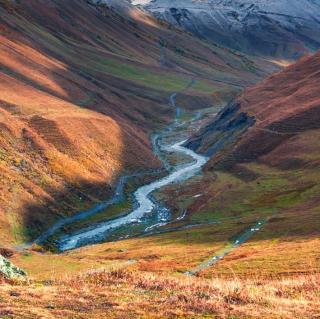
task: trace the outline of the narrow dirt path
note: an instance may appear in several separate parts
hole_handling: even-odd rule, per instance
[[[195,268],[185,273],[187,275],[194,276],[201,272],[202,271],[214,265],[220,261],[226,256],[246,242],[267,223],[267,220],[261,220],[249,229],[248,229],[241,234],[231,243],[219,251],[213,256],[203,262]]]

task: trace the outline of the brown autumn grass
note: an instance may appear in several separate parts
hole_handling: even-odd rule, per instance
[[[0,164],[0,244],[21,243],[35,238],[58,219],[89,207],[111,195],[111,186],[115,184],[119,176],[129,172],[159,168],[160,163],[153,153],[148,137],[150,132],[169,121],[172,115],[171,107],[166,104],[170,93],[185,87],[190,79],[166,68],[162,70],[158,65],[159,55],[158,38],[171,32],[164,27],[145,26],[137,15],[137,22],[120,19],[117,14],[107,11],[97,19],[97,11],[85,1],[59,1],[59,10],[53,9],[49,1],[38,5],[38,1],[28,1],[14,5],[10,1],[2,0],[0,4]],[[255,82],[258,77],[242,65],[242,58],[230,52],[230,56],[223,49],[217,56],[206,44],[192,44],[181,35],[177,35],[182,46],[193,52],[193,57],[183,58],[179,55],[179,66],[183,59],[187,68],[194,64],[199,70],[208,69],[220,69],[222,64],[231,72],[224,72],[220,75],[234,78],[236,74],[241,73],[241,82]],[[188,94],[193,98],[212,102],[211,92],[222,92],[228,100],[234,92],[233,87],[226,91],[229,85],[218,85],[204,79]],[[80,31],[74,26],[84,20],[92,22],[86,26],[86,31]],[[205,66],[195,57],[204,53],[209,63]],[[63,36],[59,37],[51,30],[61,30]],[[171,49],[173,58],[178,53]],[[137,75],[130,79],[129,74]]]
[[[111,271],[104,270],[88,272],[60,281],[52,282],[34,282],[24,286],[16,286],[4,285],[0,286],[0,317],[5,318],[93,318],[215,318],[320,318],[320,278],[319,274],[302,275],[288,278],[276,278],[271,279],[259,278],[243,280],[238,278],[226,279],[220,278],[206,279],[183,276],[177,277],[158,275],[120,269]]]

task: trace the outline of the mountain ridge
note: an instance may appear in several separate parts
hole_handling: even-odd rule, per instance
[[[256,55],[287,59],[295,59],[309,52],[314,51],[320,47],[320,34],[319,30],[320,16],[320,4],[313,0],[295,1],[282,0],[278,1],[259,1],[241,0],[229,1],[209,0],[205,1],[155,0],[141,4],[135,1],[135,5],[140,5],[160,19],[168,21],[174,25],[179,26],[201,37],[244,52]]]

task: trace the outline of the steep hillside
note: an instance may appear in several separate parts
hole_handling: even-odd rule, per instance
[[[304,58],[297,63],[257,84],[236,97],[243,88],[254,83],[275,68],[270,64],[195,38],[153,18],[125,2],[114,0],[22,0],[18,1],[0,0],[0,318],[59,318],[63,319],[148,318],[283,319],[320,318],[320,183],[320,96],[318,86],[320,78],[320,53]],[[112,198],[123,197],[118,187],[125,176],[134,172],[134,180],[126,186],[134,205],[127,199],[91,218],[75,219],[77,211],[90,207],[101,207]],[[38,246],[41,241],[28,245],[21,245],[42,233],[51,247],[63,248],[59,243],[67,243],[66,251],[56,254]],[[202,124],[202,129],[185,142],[189,149],[180,144]],[[161,172],[162,164],[169,168],[164,178]]]
[[[278,58],[295,59],[301,55],[319,48],[320,44],[319,20],[320,14],[320,5],[317,1],[309,0],[274,0],[270,1],[262,0],[257,1],[243,0],[222,1],[218,0],[195,1],[189,0],[165,0],[143,1],[136,0],[132,3],[141,4],[158,18],[168,21],[174,25],[179,26],[201,37],[247,53]]]
[[[228,100],[241,89],[265,75],[266,64],[262,61],[252,61],[243,55],[233,53],[225,49],[203,43],[181,32],[177,33],[139,10],[127,5],[124,10],[84,0],[17,1],[1,0],[0,5],[0,172],[1,179],[0,214],[1,243],[18,242],[33,238],[56,219],[74,213],[110,196],[114,184],[120,175],[135,171],[158,168],[162,165],[153,154],[149,140],[149,132],[170,121],[174,110],[168,105],[169,94],[184,90],[193,78],[198,82],[188,92],[181,95],[186,101],[192,97],[186,107],[205,107]]]
[[[219,132],[223,138],[239,132],[239,128],[247,129],[240,140],[234,140],[232,149],[226,153],[221,153],[221,157],[214,157],[213,161],[230,168],[233,164],[255,161],[261,161],[270,166],[281,168],[295,168],[316,167],[318,163],[316,157],[316,145],[311,139],[307,144],[308,150],[293,147],[296,142],[301,141],[304,134],[316,134],[319,127],[319,106],[320,98],[317,86],[320,75],[320,52],[313,56],[304,58],[294,65],[277,74],[273,75],[253,88],[247,89],[244,94],[230,104],[223,110],[215,121],[199,133],[199,137],[195,137],[190,144],[198,145],[197,149],[203,151],[212,156],[217,150],[217,142],[222,149],[227,147],[221,144],[221,139],[214,139],[211,135]],[[302,156],[308,156],[309,160],[303,161]],[[224,154],[228,154],[228,161],[223,162],[227,158]]]
[[[319,182],[320,146],[319,142],[320,126],[320,96],[317,83],[320,79],[320,52],[313,56],[304,58],[294,65],[270,77],[257,86],[249,89],[220,113],[215,121],[205,128],[188,142],[189,146],[212,157],[207,166],[205,175],[201,181],[195,181],[182,189],[178,207],[183,204],[183,198],[192,192],[201,192],[202,196],[188,203],[191,220],[220,220],[225,233],[228,228],[229,243],[239,236],[239,229],[256,229],[254,225],[259,221],[258,232],[252,236],[248,243],[235,250],[219,264],[207,270],[207,273],[216,272],[226,273],[228,267],[239,273],[257,272],[276,273],[302,273],[306,271],[318,271],[319,250],[316,248],[319,236],[319,215],[320,209]],[[220,226],[215,230],[219,232]],[[259,270],[255,267],[259,264]]]

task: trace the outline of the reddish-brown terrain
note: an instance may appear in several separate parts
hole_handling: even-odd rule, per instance
[[[246,90],[244,94],[233,103],[239,108],[235,114],[228,122],[229,126],[245,113],[248,118],[253,120],[251,125],[239,140],[235,140],[232,149],[214,158],[212,163],[226,164],[251,162],[257,160],[263,164],[282,169],[294,169],[315,168],[319,166],[319,145],[316,137],[319,133],[320,125],[320,97],[318,85],[320,78],[320,52],[315,55],[301,59],[298,63],[277,74],[273,75],[258,85]]]
[[[319,239],[320,183],[320,94],[318,84],[320,80],[320,52],[314,55],[302,58],[299,62],[268,78],[259,84],[247,90],[220,113],[215,121],[211,123],[189,141],[190,146],[211,156],[202,178],[189,183],[180,189],[179,199],[175,198],[173,206],[189,210],[189,221],[221,221],[221,226],[214,225],[211,230],[222,236],[226,236],[231,243],[246,229],[250,229],[259,221],[266,224],[241,247],[233,250],[223,261],[205,271],[207,275],[217,273],[229,274],[231,268],[233,273],[246,274],[281,274],[285,275],[309,272],[319,272],[319,251],[317,243]],[[187,201],[193,194],[201,194],[196,199]]]
[[[6,243],[33,238],[56,219],[84,208],[110,196],[112,186],[120,175],[132,171],[158,168],[162,165],[152,152],[148,136],[151,131],[170,121],[174,111],[168,104],[168,96],[174,92],[182,91],[194,77],[198,84],[179,97],[187,108],[206,107],[230,99],[243,87],[255,82],[264,75],[265,63],[260,61],[253,62],[246,57],[216,46],[206,44],[184,33],[172,30],[165,24],[161,24],[141,11],[131,8],[125,15],[105,6],[97,6],[88,1],[37,0],[16,2],[7,0],[0,0],[0,188],[0,241]]]
[[[274,68],[269,64],[200,40],[157,20],[130,6],[124,11],[94,5],[88,0],[0,0],[0,318],[71,318],[219,318],[266,319],[319,318],[320,226],[320,122],[319,107],[320,53],[302,60],[244,92],[239,98],[233,99],[243,88],[254,84]],[[181,184],[170,183],[152,193],[157,202],[171,210],[170,220],[139,236],[92,245],[57,254],[45,251],[37,245],[19,245],[35,238],[57,220],[111,198],[119,177],[133,172],[156,171],[162,164],[152,151],[149,135],[173,121],[175,109],[167,102],[174,92],[179,92],[176,103],[192,112],[204,108],[195,114],[183,112],[183,119],[170,126],[168,141],[192,131],[200,123],[208,123],[217,106],[228,104],[211,123],[188,141],[190,147],[211,157],[205,169]],[[75,225],[64,224],[59,231],[62,235],[123,213],[131,205],[130,200],[124,200],[94,218],[81,221]],[[127,193],[148,180],[145,176],[127,184]],[[184,163],[185,159],[172,152],[166,157],[170,163]],[[123,231],[129,234],[135,220]],[[142,222],[135,225],[146,231]]]

